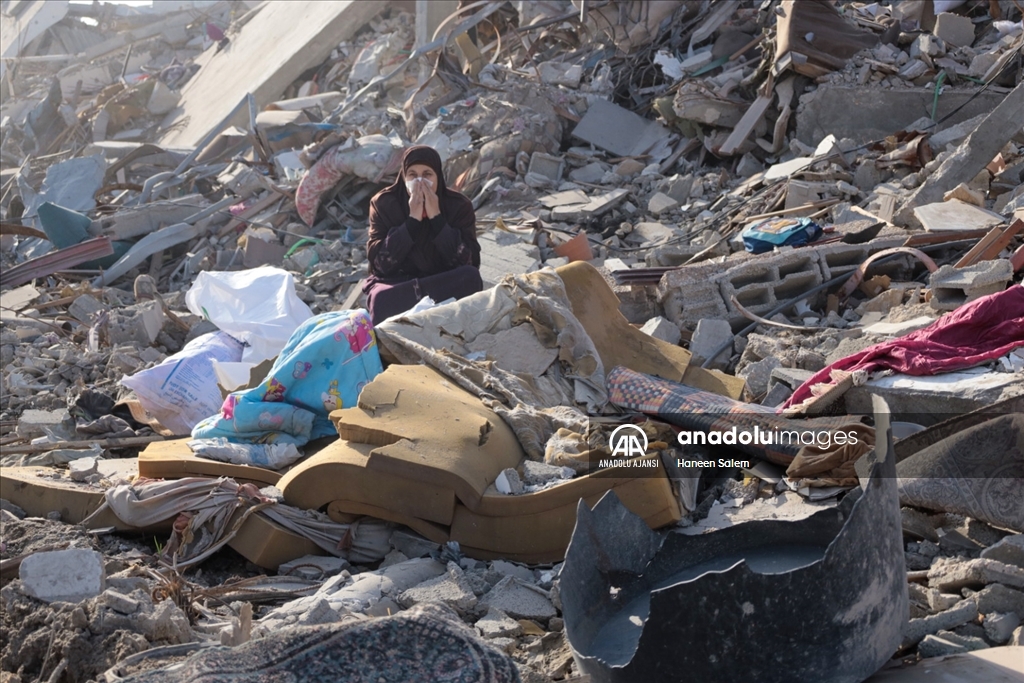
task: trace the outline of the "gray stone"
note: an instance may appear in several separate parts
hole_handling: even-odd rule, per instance
[[[1006,643],[1010,646],[1024,646],[1024,627],[1017,627],[1014,631],[1008,643]]]
[[[1013,565],[1024,569],[1024,534],[1015,534],[1006,537],[990,547],[984,550],[979,554],[983,558],[998,561],[1009,565]]]
[[[496,608],[516,619],[531,619],[539,621],[545,621],[557,615],[557,611],[545,591],[523,582],[512,576],[507,576],[498,583],[481,599],[481,603],[490,608]]]
[[[938,270],[930,275],[929,282],[932,291],[931,308],[944,311],[953,310],[978,298],[1004,290],[1009,282],[1013,280],[1013,266],[1008,259],[994,259],[957,269],[950,265],[941,266]]]
[[[0,509],[8,512],[18,519],[24,519],[27,515],[25,510],[5,499],[0,499]]]
[[[904,630],[903,643],[906,648],[919,642],[927,635],[950,629],[978,618],[978,605],[972,600],[966,599],[961,601],[951,608],[938,614],[918,619],[911,619]]]
[[[561,181],[564,163],[562,157],[552,155],[541,152],[534,152],[531,156],[528,173],[535,173],[555,182]]]
[[[584,166],[576,169],[569,173],[569,178],[575,182],[591,184],[596,184],[601,180],[608,168],[599,162],[592,162]]]
[[[932,588],[927,591],[927,600],[931,613],[937,613],[944,612],[959,603],[962,598],[956,594],[951,594],[943,593],[936,589]]]
[[[972,20],[968,17],[948,12],[942,12],[937,15],[933,33],[948,45],[959,47],[968,47],[972,45],[975,38],[974,25]]]
[[[662,316],[658,316],[647,321],[640,331],[653,337],[673,345],[678,345],[681,338],[679,327]]]
[[[651,196],[648,201],[648,211],[655,216],[659,216],[680,206],[679,202],[666,194],[659,192]]]
[[[974,651],[989,648],[983,639],[960,636],[948,631],[941,631],[937,634],[927,636],[918,644],[918,652],[922,658],[928,658]]]
[[[68,308],[68,314],[72,317],[81,322],[87,324],[92,324],[96,316],[103,311],[109,310],[109,307],[88,294],[83,294],[75,299]]]
[[[925,88],[891,89],[885,90],[846,85],[822,84],[811,94],[801,98],[801,105],[796,112],[796,134],[799,141],[812,147],[831,133],[838,139],[851,138],[858,144],[884,138],[895,131],[904,129],[920,117],[921,112],[932,110],[934,91]],[[976,89],[952,88],[943,90],[936,116],[942,122],[933,132],[940,132],[976,116],[990,112],[1002,101],[1004,95],[996,92],[978,93]],[[985,165],[996,155],[997,150],[986,157]],[[929,201],[941,201],[941,196]],[[972,179],[975,172],[965,182]]]
[[[466,580],[463,570],[456,563],[449,563],[447,573],[413,587],[401,593],[397,598],[397,602],[404,607],[408,608],[420,603],[435,602],[445,604],[463,614],[473,609],[477,604],[477,598]]]
[[[67,414],[64,409],[50,411],[44,410],[30,409],[24,411],[17,421],[16,434],[24,439],[32,439],[46,435],[46,429],[58,429]]]
[[[1020,619],[1016,613],[991,613],[985,615],[983,624],[986,637],[993,642],[1000,644],[1006,643],[1011,637],[1020,624]]]
[[[768,390],[768,384],[772,370],[780,366],[781,362],[776,357],[769,357],[762,360],[748,364],[742,371],[737,372],[737,376],[742,378],[746,381],[747,387],[747,391],[751,396],[758,397],[765,395]]]
[[[111,312],[109,328],[111,346],[131,345],[148,346],[154,343],[165,322],[165,317],[161,304],[156,301],[145,301],[138,304]]]
[[[769,381],[770,385],[781,384],[793,390],[797,389],[800,386],[814,374],[812,371],[796,368],[776,367],[771,372]]]
[[[522,632],[522,626],[503,612],[491,606],[485,616],[476,622],[475,626],[482,636],[489,639],[497,638],[514,637],[519,636]]]
[[[731,327],[728,321],[721,319],[706,319],[699,320],[690,342],[690,350],[693,355],[692,364],[702,365],[714,351],[727,341],[731,342],[734,337]],[[731,344],[715,357],[710,367],[716,369],[723,369],[727,364],[733,352],[733,348]]]
[[[958,590],[965,587],[971,587],[997,583],[1016,588],[1024,588],[1024,569],[993,560],[980,558],[966,561],[956,561],[933,565],[928,574],[929,586],[938,588],[943,591]]]
[[[38,552],[22,560],[19,570],[22,591],[28,595],[46,602],[77,602],[100,594],[105,588],[106,575],[103,554],[89,549],[74,548],[65,550]]]
[[[83,457],[71,461],[68,464],[69,475],[72,480],[80,482],[87,480],[92,475],[98,471],[98,465],[96,457]]]
[[[1024,592],[999,584],[992,584],[972,595],[970,599],[977,603],[980,613],[1015,613],[1024,622]]]
[[[676,175],[667,179],[659,184],[659,189],[671,198],[682,204],[688,202],[694,183],[694,177],[691,175],[680,176]]]
[[[535,583],[535,577],[533,571],[527,567],[503,560],[496,560],[491,563],[491,569],[505,575],[510,575],[529,583]]]
[[[1024,124],[1024,81],[1015,87],[989,114],[970,135],[904,203],[896,217],[898,224],[907,225],[916,220],[913,214],[913,208],[922,205],[942,201],[943,195],[961,183],[970,183],[979,172],[988,165],[1005,144]],[[971,112],[966,118],[978,112]]]
[[[122,614],[133,614],[138,610],[140,601],[109,588],[102,593],[101,597],[103,604],[115,611]]]

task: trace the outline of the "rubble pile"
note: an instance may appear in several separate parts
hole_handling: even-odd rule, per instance
[[[635,556],[592,560],[604,579],[663,547],[639,531],[733,540],[766,520],[765,535],[842,516],[870,486],[869,465],[891,461],[898,482],[889,513],[900,518],[909,611],[897,643],[871,633],[893,679],[922,659],[984,651],[1019,658],[1024,610],[1022,402],[1024,398],[1024,14],[1012,0],[781,0],[296,3],[223,0],[138,6],[5,1],[0,69],[0,497],[3,648],[0,681],[182,680],[207,666],[289,674],[305,666],[297,653],[346,644],[353,657],[324,658],[326,677],[360,668],[382,678],[411,675],[362,657],[363,642],[392,642],[416,656],[436,632],[473,680],[605,680],[587,653],[603,636],[561,601],[573,554],[591,548],[576,514],[608,515],[614,498],[635,521]],[[453,302],[423,300],[410,312],[373,325],[366,313],[370,199],[400,175],[402,151],[429,145],[442,157],[447,185],[473,202],[484,291]],[[758,442],[756,434],[789,430],[856,433],[853,443]],[[622,605],[643,653],[660,612]],[[315,342],[342,348],[310,363]]]

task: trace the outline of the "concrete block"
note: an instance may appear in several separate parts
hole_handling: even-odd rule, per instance
[[[678,345],[681,339],[681,335],[679,327],[662,316],[658,316],[651,319],[642,327],[640,331],[653,337],[674,345]]]
[[[680,203],[676,200],[664,193],[658,192],[651,196],[648,201],[648,211],[655,216],[659,216],[679,207]]]
[[[531,157],[528,169],[528,173],[535,173],[557,182],[561,181],[563,171],[564,161],[562,157],[552,155],[541,152],[534,152]]]
[[[776,367],[771,371],[769,385],[781,384],[792,390],[794,390],[800,386],[815,373],[811,371],[797,368]]]
[[[998,561],[1009,565],[1013,565],[1024,569],[1024,534],[1015,534],[1006,537],[990,547],[987,548],[979,553],[982,558]]]
[[[947,12],[942,12],[937,15],[933,33],[948,45],[958,47],[967,47],[973,44],[975,37],[973,21],[968,17]]]
[[[59,429],[67,413],[62,409],[50,411],[33,409],[24,411],[20,417],[15,431],[18,436],[27,440],[46,435],[46,429]]]
[[[978,618],[978,606],[973,600],[965,599],[952,608],[941,613],[918,619],[911,619],[905,628],[903,642],[905,646],[911,646],[919,642],[926,636],[944,630],[951,629]]]
[[[676,175],[667,179],[659,184],[659,190],[671,198],[682,204],[689,201],[694,182],[694,175],[688,175],[682,176]]]
[[[447,573],[406,590],[397,597],[397,602],[404,607],[408,608],[420,603],[437,602],[444,604],[463,614],[473,609],[477,604],[477,598],[468,583],[462,569],[454,563],[449,563]]]
[[[592,162],[584,166],[576,169],[569,173],[569,178],[575,182],[594,184],[598,183],[608,169],[605,165],[599,162]]]
[[[923,111],[930,111],[934,93],[925,89],[885,90],[868,87],[822,84],[812,94],[802,97],[796,116],[796,132],[798,140],[807,145],[815,146],[830,133],[838,139],[851,138],[857,145],[885,137],[912,124]],[[981,93],[969,103],[966,102],[978,91],[965,88],[944,90],[937,109],[936,119],[943,121],[934,132],[939,132],[976,116],[990,112],[1003,100],[1004,94],[993,92]],[[986,164],[994,157],[993,153],[987,157]],[[964,106],[944,120],[945,116]]]
[[[94,457],[84,457],[70,461],[68,464],[69,475],[72,480],[82,482],[92,475],[97,473],[98,468],[97,459]]]
[[[929,426],[951,417],[990,406],[1001,400],[1024,394],[1024,387],[1015,373],[991,373],[979,374],[963,371],[925,377],[913,377],[905,375],[894,375],[868,381],[865,385],[851,388],[844,396],[849,414],[871,414],[871,395],[877,395],[885,400],[889,406],[894,420],[907,421]],[[864,338],[842,342],[862,342],[869,346],[870,341]],[[840,357],[860,349],[849,348]],[[830,353],[829,362],[834,360]]]
[[[1020,624],[1020,618],[1014,613],[991,613],[984,615],[983,625],[987,639],[999,644],[1007,643]]]
[[[133,598],[112,589],[108,588],[102,594],[101,598],[104,605],[113,610],[121,614],[133,614],[138,610],[140,602]]]
[[[945,591],[957,591],[965,587],[976,587],[994,583],[1016,588],[1024,588],[1024,569],[993,560],[980,558],[966,561],[957,561],[934,566],[928,571],[929,586]]]
[[[516,621],[500,610],[493,608],[488,609],[487,614],[476,622],[475,626],[478,631],[486,639],[516,637],[522,633],[522,626]]]
[[[824,245],[815,248],[824,280],[828,280],[853,271],[871,255],[881,250],[901,246],[906,238],[902,237],[882,237],[860,245],[839,243]],[[884,265],[874,266],[869,271],[873,274],[895,274],[901,265]],[[901,264],[901,260],[896,259],[896,264]]]
[[[805,292],[823,282],[816,252],[808,250],[775,253],[748,261],[727,270],[720,282],[722,298],[730,311],[738,314],[730,299],[734,296],[743,307],[756,314],[766,313],[779,303]]]
[[[701,365],[709,358],[712,353],[724,343],[733,341],[734,336],[729,322],[723,319],[706,318],[699,321],[692,336],[690,344],[690,350],[693,355],[692,364]],[[716,369],[723,369],[727,364],[735,348],[731,344],[715,357],[710,366]]]
[[[77,602],[99,595],[105,588],[106,577],[103,554],[89,549],[74,548],[65,550],[41,552],[29,556],[22,561],[19,570],[22,591],[30,596],[46,602]]]
[[[769,379],[773,370],[779,367],[781,363],[777,358],[769,357],[753,363],[748,364],[743,370],[737,372],[737,376],[743,378],[747,384],[747,392],[754,397],[759,397],[767,394]]]
[[[643,171],[645,167],[643,163],[635,159],[625,159],[615,166],[614,171],[617,175],[624,177],[629,177],[634,175]]]
[[[1000,584],[992,584],[972,595],[970,599],[977,603],[980,613],[1015,613],[1024,623],[1024,591],[1016,590]]]
[[[931,658],[963,653],[988,648],[987,644],[979,639],[962,637],[947,631],[942,631],[938,634],[926,636],[918,645],[918,653],[923,658]]]
[[[974,265],[958,269],[948,265],[943,266],[930,275],[929,282],[932,291],[931,308],[944,311],[953,310],[964,304],[986,295],[1003,291],[1013,278],[1013,267],[1010,261],[1005,259],[983,261]]]
[[[159,302],[153,301],[145,301],[112,313],[109,329],[111,346],[130,345],[150,346],[155,341],[165,322],[165,316]]]
[[[714,319],[728,317],[729,311],[721,295],[717,280],[721,273],[721,264],[699,264],[667,272],[659,284],[658,290],[667,317],[678,325],[693,326],[703,318]]]
[[[105,310],[109,310],[109,307],[88,294],[83,294],[75,299],[68,308],[68,314],[83,323],[88,324],[92,324],[95,316]]]
[[[485,287],[491,287],[498,283],[505,275],[526,273],[535,270],[539,265],[539,249],[535,246],[520,242],[509,244],[500,244],[492,231],[479,236],[478,240],[481,246],[481,275]]]
[[[502,560],[496,560],[491,563],[491,569],[503,575],[509,575],[514,576],[523,581],[531,583],[535,583],[535,576],[532,570],[522,565]]]
[[[507,576],[496,584],[480,601],[490,609],[493,608],[501,611],[515,619],[530,619],[538,621],[545,621],[558,614],[545,591],[523,582],[512,576]]]

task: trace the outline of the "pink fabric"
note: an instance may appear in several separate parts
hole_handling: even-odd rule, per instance
[[[818,372],[801,385],[780,410],[799,404],[812,396],[811,387],[820,384],[829,384],[833,370],[857,371],[864,370],[869,372],[885,368],[908,375],[925,376],[969,368],[1000,357],[1018,347],[1024,346],[1024,286],[1014,285],[1004,291],[980,298],[944,315],[929,326],[897,339],[875,345],[838,361]]]

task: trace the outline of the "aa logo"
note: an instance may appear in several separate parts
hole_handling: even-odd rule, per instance
[[[646,455],[648,447],[648,437],[638,425],[626,424],[618,427],[612,433],[610,439],[611,453],[612,457],[624,457],[628,458]]]

